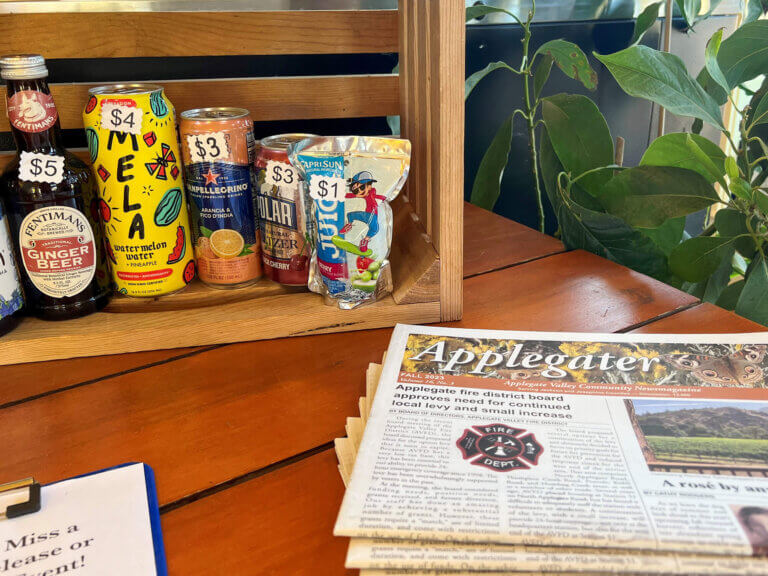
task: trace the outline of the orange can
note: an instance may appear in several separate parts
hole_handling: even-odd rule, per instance
[[[203,108],[181,112],[180,134],[195,251],[199,278],[206,284],[217,287],[234,288],[254,283],[262,274],[260,238],[254,203],[254,175],[255,139],[253,133],[253,122],[247,110],[240,108]]]

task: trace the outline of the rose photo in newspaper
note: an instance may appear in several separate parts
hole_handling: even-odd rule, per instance
[[[552,546],[573,546],[745,556],[768,554],[768,335],[633,335],[528,333],[397,326],[334,533],[361,538]]]

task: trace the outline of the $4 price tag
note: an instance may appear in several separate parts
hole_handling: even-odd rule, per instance
[[[143,109],[133,106],[129,106],[122,104],[107,102],[102,103],[101,122],[102,128],[116,132],[122,132],[140,135],[142,126],[143,114]]]
[[[278,161],[270,160],[266,163],[265,174],[265,183],[268,185],[290,187],[295,187],[298,183],[299,179],[298,174],[294,167],[289,164]]]
[[[19,171],[19,178],[24,181],[55,184],[60,183],[64,177],[64,156],[58,155],[50,155],[34,152],[21,152]]]
[[[312,175],[310,179],[309,188],[310,197],[316,200],[325,201],[344,201],[346,190],[346,182],[343,177],[331,176]]]
[[[190,153],[191,162],[214,161],[228,158],[228,150],[226,140],[226,134],[222,131],[202,134],[191,134],[186,136],[187,145]]]

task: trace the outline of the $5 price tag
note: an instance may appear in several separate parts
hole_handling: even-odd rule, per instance
[[[191,162],[213,161],[228,158],[228,150],[226,140],[226,134],[222,131],[203,134],[191,134],[186,136],[187,145],[190,153]]]
[[[142,108],[107,102],[102,103],[101,122],[101,126],[105,129],[116,132],[122,132],[140,135],[142,126],[143,112]]]
[[[316,200],[327,201],[344,201],[346,190],[346,182],[343,177],[331,176],[312,175],[310,180],[309,189],[310,197]]]
[[[64,156],[30,152],[21,152],[19,172],[19,176],[20,180],[34,182],[54,184],[60,183],[64,177]]]
[[[265,172],[265,182],[267,185],[291,187],[295,187],[298,183],[299,179],[297,172],[290,164],[272,160],[268,160],[266,165]]]

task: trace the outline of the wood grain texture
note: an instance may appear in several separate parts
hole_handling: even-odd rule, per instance
[[[439,320],[440,303],[427,303],[396,305],[390,295],[373,304],[341,312],[334,306],[326,305],[316,293],[298,293],[273,296],[203,308],[158,312],[143,312],[137,322],[135,315],[102,312],[56,324],[28,317],[12,332],[0,339],[0,365],[107,354],[226,343],[392,326],[398,322],[426,323]]]
[[[154,468],[161,504],[166,504],[329,442],[344,433],[345,417],[358,411],[357,401],[365,392],[365,374],[368,363],[379,361],[389,339],[390,330],[377,330],[364,333],[346,333],[232,345],[212,350],[136,373],[123,375],[1,410],[0,480],[17,478],[33,472],[40,481],[47,482],[128,461],[143,461]]]
[[[463,320],[449,325],[473,328],[562,331],[618,331],[695,303],[696,299],[667,285],[587,252],[579,250],[549,257],[465,280],[464,285],[466,315]]]
[[[331,449],[311,457],[163,515],[162,523],[169,573],[190,576],[207,576],[213,573],[243,576],[266,575],[318,576],[355,575],[357,570],[345,570],[344,565],[348,540],[332,536],[333,526],[343,496],[344,488],[336,467],[336,459]]]
[[[155,364],[165,362],[200,351],[203,347],[168,350],[160,350],[137,353],[53,361],[42,363],[27,363],[0,367],[0,406],[85,383],[92,383],[127,371],[140,370]]]
[[[184,12],[140,12],[0,14],[0,53],[42,53],[48,58],[84,58],[199,56],[301,54],[329,54],[398,52],[397,15],[394,10],[353,11],[310,11]]]
[[[728,333],[759,332],[768,331],[768,328],[709,303],[703,303],[694,307],[655,321],[638,328],[632,332],[645,333]]]
[[[473,276],[565,251],[563,244],[558,240],[469,203],[464,204],[464,277]]]
[[[306,288],[283,286],[267,279],[262,279],[250,286],[234,289],[221,289],[207,286],[197,278],[181,292],[161,297],[147,298],[133,298],[116,294],[104,310],[108,313],[138,313],[182,310],[218,306],[229,303],[246,301],[270,296],[306,292]],[[141,322],[140,315],[134,321]]]
[[[431,120],[427,145],[431,147],[430,166],[431,173],[430,190],[431,212],[435,222],[432,228],[432,236],[441,260],[441,320],[455,320],[461,318],[463,305],[462,281],[463,271],[463,239],[460,233],[463,229],[464,177],[464,139],[465,3],[461,0],[444,0],[438,3],[425,0],[419,0],[423,12],[430,21],[429,27],[430,65],[431,84],[428,96]]]
[[[237,105],[249,110],[254,121],[365,117],[396,115],[400,112],[398,75],[384,74],[379,75],[318,76],[256,78],[213,80],[159,80],[154,82],[163,86],[167,95],[178,112],[193,108]],[[91,87],[102,83],[51,84],[51,91],[56,103],[62,129],[83,129],[82,112]],[[0,116],[0,132],[10,130],[7,115]],[[5,88],[0,86],[0,97],[5,98]]]

